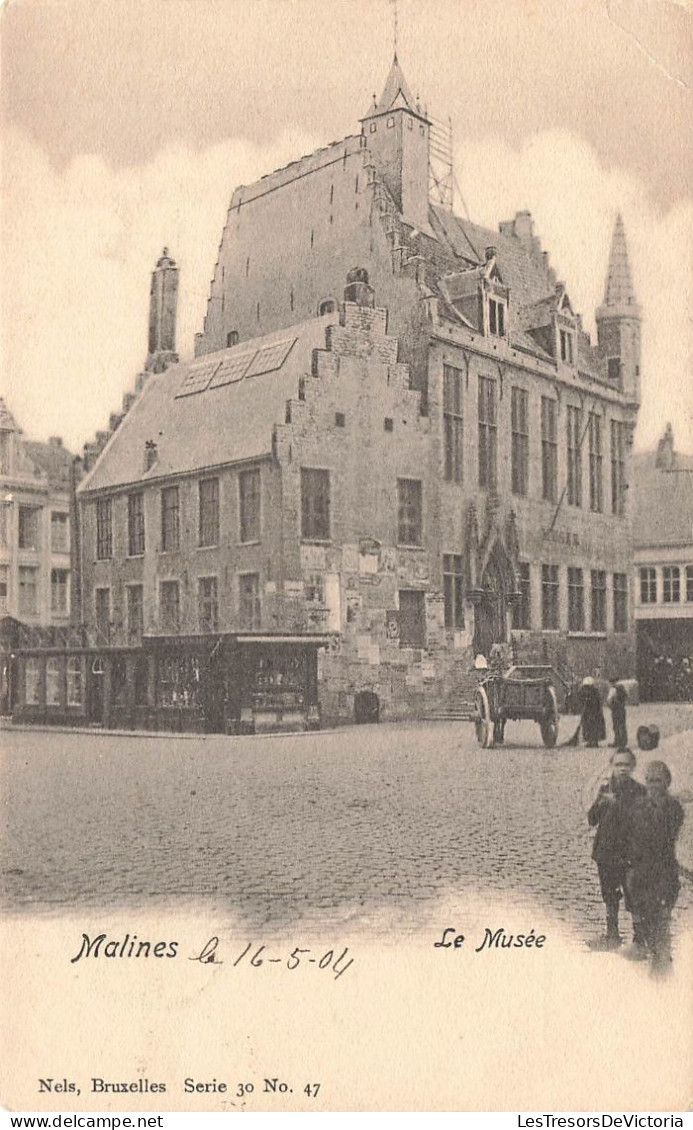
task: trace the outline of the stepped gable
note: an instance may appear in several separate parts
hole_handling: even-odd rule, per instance
[[[526,243],[519,238],[488,229],[457,216],[441,207],[431,206],[433,229],[440,239],[447,243],[454,255],[472,263],[484,263],[486,247],[494,247],[504,283],[511,288],[511,309],[529,305],[551,296],[555,290],[555,279],[540,249],[534,255]]]
[[[310,374],[314,349],[325,349],[326,328],[338,319],[334,313],[262,337],[244,341],[231,348],[204,355],[188,363],[173,365],[160,374],[152,374],[127,415],[106,445],[96,463],[79,488],[81,492],[112,488],[272,454],[273,427],[284,422],[287,400],[297,395],[299,376]],[[264,364],[276,364],[271,370],[261,371]]]
[[[428,269],[425,282],[448,303],[447,287],[442,285],[446,275],[462,275],[474,272],[486,261],[486,248],[493,248],[501,276],[510,293],[510,316],[509,339],[512,346],[547,360],[553,360],[528,330],[548,324],[565,289],[558,281],[539,240],[532,232],[531,217],[526,213],[521,213],[512,221],[502,223],[497,232],[460,217],[446,209],[432,204],[430,208],[430,223],[436,239],[417,234],[417,251],[424,256]],[[577,317],[579,366],[588,375],[600,377],[598,353]],[[458,320],[466,324],[462,316],[453,311]]]

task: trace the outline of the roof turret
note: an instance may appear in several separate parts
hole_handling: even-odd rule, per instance
[[[422,116],[412,95],[395,52],[391,67],[380,99],[375,99],[366,116],[371,117],[377,114],[383,114],[393,109],[407,109]]]
[[[612,240],[603,304],[598,312],[598,316],[623,316],[638,317],[640,312],[635,296],[629,263],[625,232],[623,221],[620,212],[616,219]]]
[[[0,429],[4,431],[17,431],[19,430],[11,413],[4,399],[0,397]]]

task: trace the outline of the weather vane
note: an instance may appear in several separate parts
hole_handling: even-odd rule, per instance
[[[395,58],[397,57],[398,37],[398,0],[390,0],[393,6],[394,28],[393,26],[394,54]]]

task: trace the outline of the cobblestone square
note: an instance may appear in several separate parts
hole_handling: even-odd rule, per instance
[[[608,749],[543,748],[534,724],[509,724],[507,746],[481,751],[468,722],[354,727],[326,733],[243,738],[207,737],[134,737],[88,733],[3,731],[3,897],[8,909],[36,911],[194,901],[226,909],[252,924],[281,927],[309,921],[313,916],[403,909],[415,914],[429,902],[467,891],[536,901],[585,938],[601,928],[602,910],[585,814],[591,785],[606,766]],[[662,731],[662,752],[674,771],[674,789],[684,802],[690,800],[693,706],[641,707],[628,712],[632,732],[642,720],[656,721]],[[677,917],[690,906],[692,885],[684,878]],[[689,856],[690,807],[687,803],[681,859]],[[574,719],[562,718],[559,740],[570,734]],[[639,775],[649,755],[640,754]]]

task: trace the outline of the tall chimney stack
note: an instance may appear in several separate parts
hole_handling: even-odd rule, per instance
[[[178,269],[174,260],[169,254],[169,250],[165,246],[151,277],[147,369],[154,368],[153,359],[159,354],[176,354],[176,327],[178,288]]]

